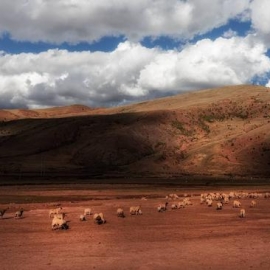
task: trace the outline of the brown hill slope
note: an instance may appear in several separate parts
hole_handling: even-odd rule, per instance
[[[185,174],[229,175],[270,176],[270,89],[264,87],[243,85],[201,91],[115,108],[93,110],[83,106],[79,106],[39,110],[19,114],[18,110],[14,111],[0,111],[0,117],[5,114],[11,121],[0,121],[0,175],[16,174],[25,175],[30,173],[38,175],[70,174],[91,175],[150,176],[157,176]]]
[[[89,107],[81,105],[72,105],[70,106],[56,107],[44,109],[38,109],[34,110],[34,109],[30,110],[24,109],[2,110],[0,110],[0,121],[8,121],[18,119],[33,119],[38,118],[36,119],[43,118],[59,118],[77,116],[90,115],[94,113],[98,113],[99,109],[93,109]]]

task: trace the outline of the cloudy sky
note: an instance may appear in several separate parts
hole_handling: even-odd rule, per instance
[[[82,104],[94,107],[105,106],[113,106],[207,88],[239,84],[258,84],[270,86],[270,0],[264,0],[93,0],[0,0],[0,108],[37,108],[75,104]]]

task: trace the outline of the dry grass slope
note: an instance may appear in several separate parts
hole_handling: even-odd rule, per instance
[[[0,175],[14,174],[25,175],[30,173],[39,175],[60,173],[65,174],[112,175],[128,176],[132,175],[141,176],[151,175],[160,177],[181,174],[269,176],[270,170],[270,139],[269,135],[270,121],[270,89],[258,86],[242,85],[200,91],[114,108],[100,109],[93,109],[79,105],[57,108],[37,110],[0,110]]]

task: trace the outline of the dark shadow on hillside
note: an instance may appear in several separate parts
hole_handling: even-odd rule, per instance
[[[153,150],[151,143],[148,138],[151,131],[162,119],[166,113],[161,112],[157,113],[130,113],[115,115],[100,115],[64,118],[44,119],[30,119],[18,120],[7,122],[1,124],[1,131],[4,136],[0,136],[0,171],[4,174],[30,172],[42,173],[42,171],[51,172],[62,172],[103,173],[109,170],[118,170],[118,167],[128,165],[152,154]],[[156,137],[152,133],[150,137]]]
[[[182,168],[182,163],[186,157],[179,149],[179,138],[191,136],[188,131],[179,122],[175,121],[176,116],[174,111],[156,111],[152,112],[127,113],[108,115],[95,115],[63,118],[41,119],[26,119],[7,122],[0,124],[1,135],[0,140],[0,179],[13,175],[17,180],[35,177],[42,178],[86,178],[126,177],[126,181],[129,181],[129,177],[159,177],[159,172],[163,172],[162,177],[166,174],[170,177],[183,177],[187,174]],[[247,170],[246,176],[269,176],[270,152],[267,147],[258,151],[253,160],[243,161],[242,165],[252,170]],[[171,162],[176,169],[172,172],[167,164],[164,170],[165,162]],[[205,174],[207,179],[207,167],[205,167]],[[260,158],[263,153],[263,159]]]

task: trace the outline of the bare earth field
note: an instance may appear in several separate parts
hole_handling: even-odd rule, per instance
[[[10,207],[0,222],[0,250],[1,270],[18,269],[126,269],[238,269],[270,269],[270,199],[258,198],[256,208],[248,207],[252,199],[239,199],[246,210],[246,218],[238,218],[239,209],[232,208],[232,201],[219,212],[215,208],[200,204],[200,192],[242,190],[239,186],[222,188],[205,187],[199,188],[155,187],[140,185],[84,185],[78,185],[5,186],[0,188],[0,208]],[[193,204],[183,209],[169,210],[159,214],[156,209],[158,204],[165,201],[165,196],[170,193],[175,193],[182,197],[186,193],[190,196]],[[70,226],[68,230],[52,231],[49,213],[49,208],[55,208],[58,204],[62,206]],[[95,225],[92,216],[88,216],[85,222],[79,221],[79,216],[87,206],[94,212],[103,212],[107,221],[104,225]],[[141,205],[144,214],[140,216],[130,216],[128,210],[131,205]],[[255,191],[264,192],[269,191],[270,186],[244,187],[243,191]],[[14,213],[22,206],[25,210],[23,218],[14,220]],[[117,207],[122,207],[126,213],[126,218],[117,218],[116,213]],[[144,195],[148,200],[140,200]],[[168,201],[170,206],[175,201]]]

